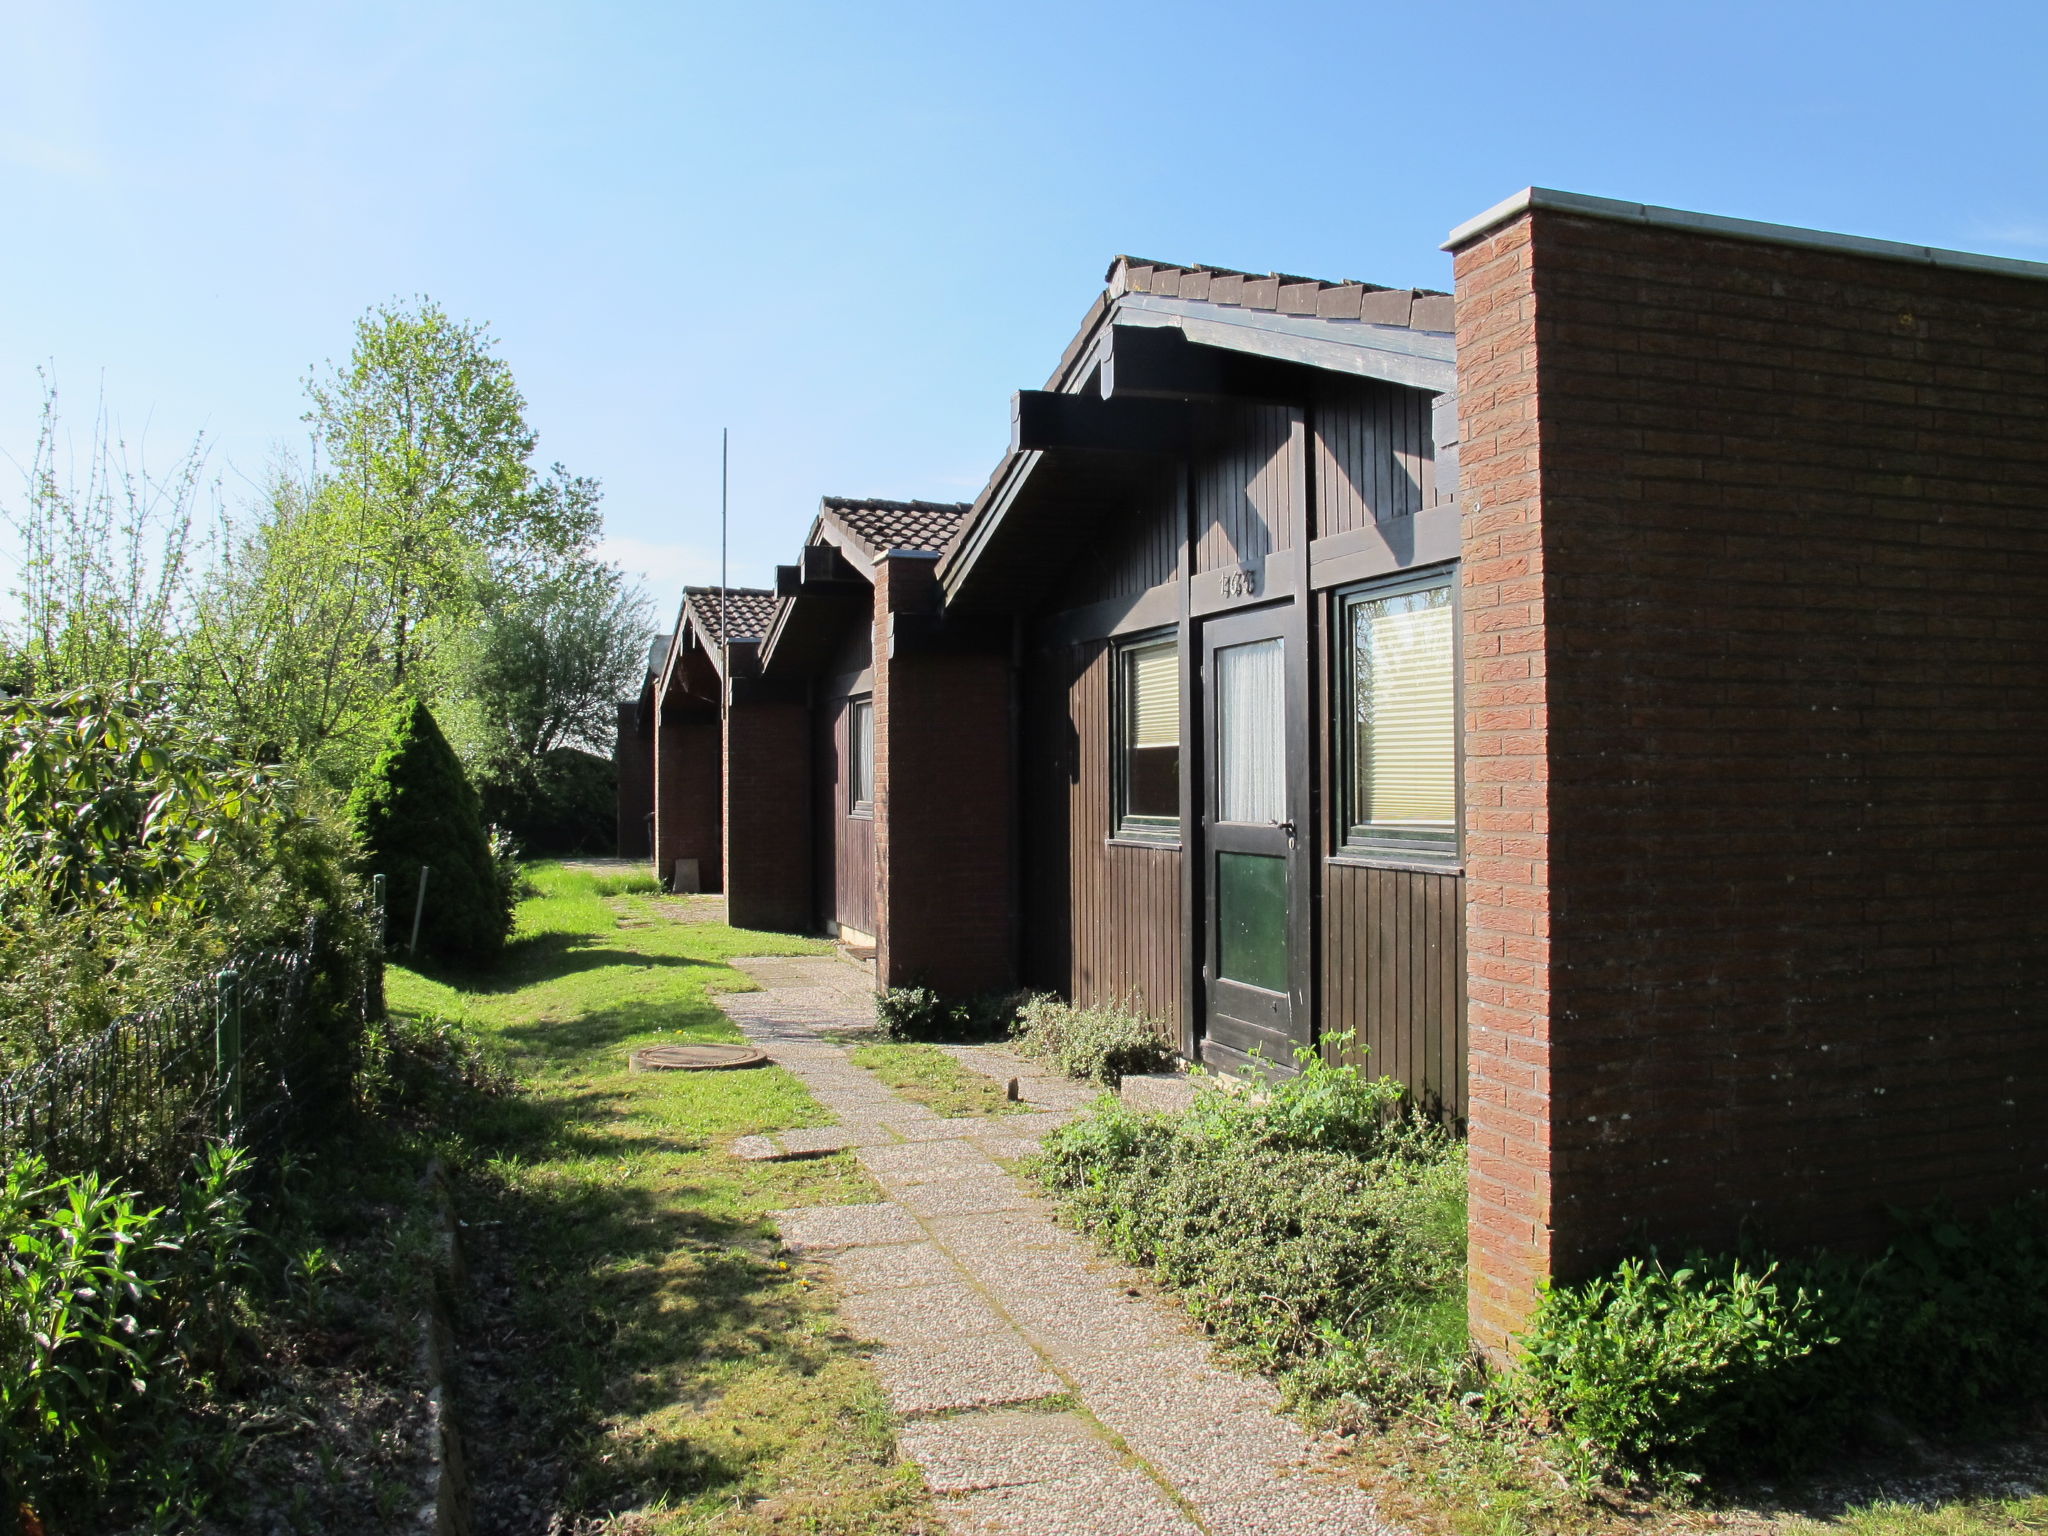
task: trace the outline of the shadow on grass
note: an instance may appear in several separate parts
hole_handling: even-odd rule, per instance
[[[545,1020],[501,1027],[496,1033],[505,1041],[537,1055],[557,1058],[567,1066],[576,1056],[606,1049],[628,1040],[663,1031],[715,1031],[728,1035],[735,1034],[721,1013],[710,1003],[696,1000],[673,1002],[633,1000],[583,1011],[573,1018]]]
[[[423,957],[405,962],[422,976],[466,992],[481,995],[500,995],[515,992],[537,984],[607,967],[679,968],[712,971],[726,968],[720,962],[675,955],[651,954],[606,943],[613,935],[548,932],[520,937],[508,943],[499,960],[486,966]]]

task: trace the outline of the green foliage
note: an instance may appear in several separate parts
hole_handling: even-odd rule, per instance
[[[1426,1383],[1450,1380],[1463,1366],[1464,1162],[1463,1148],[1440,1130],[1398,1114],[1399,1085],[1361,1081],[1351,1066],[1329,1066],[1305,1052],[1301,1073],[1258,1094],[1205,1090],[1185,1114],[1139,1113],[1106,1096],[1093,1115],[1050,1133],[1035,1168],[1065,1216],[1129,1261],[1147,1267],[1184,1294],[1191,1311],[1248,1360],[1279,1374],[1298,1396],[1349,1393],[1388,1403]]]
[[[1018,1050],[1049,1063],[1069,1076],[1114,1088],[1125,1075],[1168,1071],[1178,1059],[1168,1026],[1143,1015],[1134,1008],[1111,1006],[1079,1008],[1045,994],[1028,999],[1019,1011],[1011,1032]]]
[[[486,820],[507,830],[525,850],[537,855],[610,854],[617,842],[616,768],[612,761],[572,747],[553,749],[529,766],[502,777],[483,776],[478,786]]]
[[[1873,1412],[1938,1432],[2010,1424],[2041,1398],[2048,1371],[2048,1204],[2037,1196],[1967,1224],[1936,1213],[1906,1219],[1894,1245],[1875,1262],[1824,1255],[1780,1260],[1764,1254],[1689,1259],[1678,1269],[1631,1258],[1608,1276],[1546,1292],[1523,1340],[1525,1358],[1511,1390],[1517,1402],[1559,1430],[1564,1460],[1580,1477],[1625,1476],[1673,1485],[1720,1473],[1782,1470],[1871,1431]]]
[[[477,797],[426,705],[416,700],[400,706],[392,720],[387,743],[349,799],[348,814],[361,843],[364,872],[387,876],[389,938],[409,937],[421,867],[430,869],[420,941],[429,953],[452,957],[488,957],[500,950],[511,923],[510,906],[479,813]]]
[[[437,1124],[443,1112],[473,1095],[500,1095],[510,1091],[513,1083],[503,1067],[474,1030],[460,1020],[436,1014],[413,1015],[394,1013],[372,1024],[366,1035],[359,1091],[365,1103],[380,1113],[409,1123]]]
[[[1015,994],[993,993],[967,998],[949,998],[927,987],[884,988],[875,998],[877,1032],[884,1040],[900,1042],[947,1042],[1000,1036],[1015,1012]]]

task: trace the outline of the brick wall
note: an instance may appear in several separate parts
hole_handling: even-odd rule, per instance
[[[1886,1207],[1948,1200],[1969,1208],[2048,1184],[2048,502],[2048,283],[1536,211],[1457,254],[1463,470],[1472,1017],[1473,1317],[1482,1342],[1502,1342],[1544,1275],[1580,1276],[1645,1243],[1728,1245],[1746,1230],[1772,1243],[1867,1246],[1883,1240]]]
[[[812,884],[809,709],[802,702],[756,701],[733,703],[725,720],[725,884],[729,921],[735,926],[773,931],[810,933],[817,926]]]
[[[648,819],[653,809],[653,740],[639,735],[637,702],[628,702],[619,704],[614,751],[617,814],[616,853],[619,858],[640,859],[651,858],[651,831]]]
[[[937,611],[934,560],[893,555],[878,564],[875,601],[874,692],[876,779],[877,982],[881,986],[925,985],[956,996],[1015,985],[1013,844],[1014,802],[1010,665],[1007,651],[963,651],[917,641],[918,621]]]

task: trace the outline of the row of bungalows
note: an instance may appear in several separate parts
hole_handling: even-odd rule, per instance
[[[1013,397],[1011,447],[972,504],[828,499],[772,593],[692,591],[621,737],[651,756],[656,867],[726,895],[734,923],[828,934],[873,957],[877,983],[960,994],[1022,986],[1147,1012],[1193,1061],[1230,1073],[1316,1051],[1390,1074],[1470,1136],[1473,1325],[1482,1345],[1502,1347],[1545,1279],[1583,1275],[1642,1245],[1872,1244],[1897,1205],[1978,1206],[2048,1184],[2048,323],[2048,267],[1530,190],[1454,234],[1456,295],[1121,258],[1043,387]]]

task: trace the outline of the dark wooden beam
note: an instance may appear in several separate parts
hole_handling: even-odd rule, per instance
[[[1105,401],[1137,403],[1142,400],[1236,399],[1288,404],[1305,402],[1314,387],[1313,373],[1295,365],[1224,349],[1191,343],[1176,326],[1112,326],[1101,363],[1100,389]]]
[[[1185,453],[1189,439],[1188,413],[1183,402],[1170,399],[1112,399],[1038,391],[1018,391],[1013,397],[1012,451],[1079,450],[1140,453],[1173,457]]]
[[[802,578],[802,568],[797,565],[777,565],[776,570],[774,590],[778,598],[786,599],[797,596],[801,588]]]
[[[828,586],[858,583],[865,585],[860,575],[847,560],[839,548],[829,544],[805,545],[801,552],[800,579],[806,587]]]

